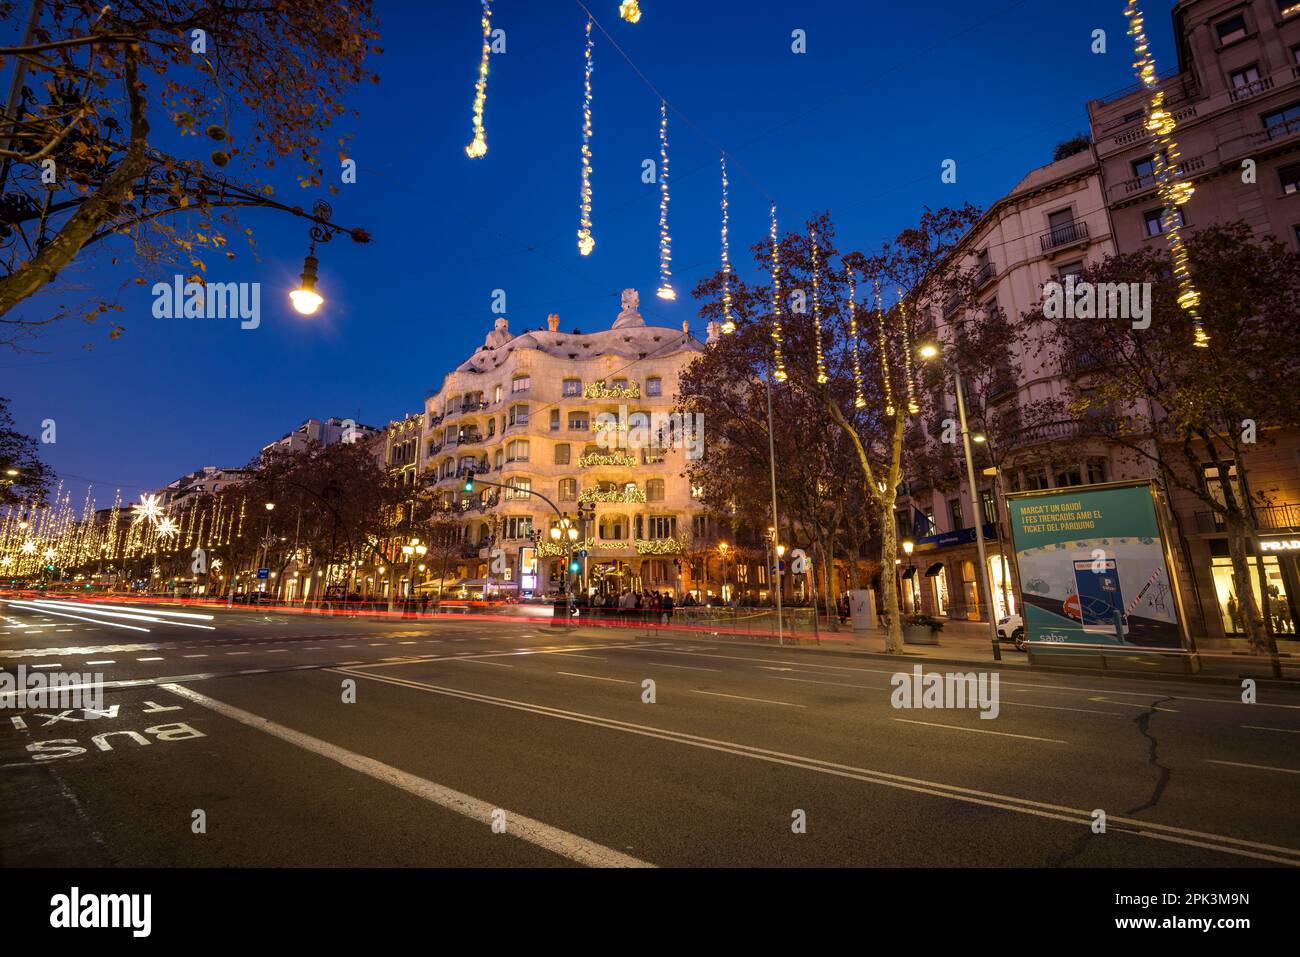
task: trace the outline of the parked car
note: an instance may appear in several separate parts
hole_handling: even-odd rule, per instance
[[[999,619],[997,623],[997,633],[1000,640],[1011,640],[1018,651],[1024,651],[1026,647],[1024,623],[1022,617],[1016,614],[1012,614]]]

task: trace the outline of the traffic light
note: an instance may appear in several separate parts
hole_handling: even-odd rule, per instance
[[[574,560],[570,562],[569,569],[570,573],[574,574],[578,574],[581,569],[581,565],[578,560]]]
[[[472,493],[474,489],[474,479],[475,475],[473,467],[466,472],[466,477],[464,485],[464,491],[467,493]]]

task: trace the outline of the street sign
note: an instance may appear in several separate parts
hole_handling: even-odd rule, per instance
[[[586,549],[579,550],[579,557],[584,559],[588,557],[588,553]]]
[[[258,567],[256,574],[257,579],[269,579],[269,567]]]

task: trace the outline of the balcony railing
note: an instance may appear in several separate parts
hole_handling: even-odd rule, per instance
[[[1300,117],[1296,117],[1270,126],[1260,133],[1255,134],[1255,144],[1260,145],[1288,138],[1300,132]]]
[[[1120,433],[1123,425],[1119,420],[1099,418],[1093,419],[1077,419],[1038,423],[1022,428],[1010,434],[1003,442],[1004,449],[1008,451],[1038,444],[1093,437],[1103,437]]]
[[[976,288],[981,287],[996,278],[997,272],[995,264],[991,261],[986,261],[980,265],[973,278]]]
[[[1260,531],[1274,532],[1279,531],[1300,531],[1300,503],[1289,503],[1277,505],[1256,506],[1255,511]],[[1210,534],[1224,531],[1226,526],[1219,513],[1211,511],[1201,511],[1193,514],[1197,533]]]
[[[1089,236],[1087,222],[1075,220],[1067,224],[1055,226],[1046,234],[1041,237],[1041,245],[1044,252],[1064,246],[1087,240]]]
[[[1230,102],[1238,102],[1274,88],[1274,82],[1272,76],[1267,76],[1247,84],[1236,86],[1230,90],[1229,95]]]

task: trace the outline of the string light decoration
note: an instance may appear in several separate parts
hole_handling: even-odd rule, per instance
[[[729,261],[728,228],[729,211],[728,206],[728,183],[726,167],[726,155],[721,155],[721,174],[722,194],[721,207],[722,215],[721,238],[721,263],[723,282],[723,290],[722,299],[724,320],[720,330],[724,334],[733,334],[736,327],[731,311],[730,277],[731,269]]]
[[[849,297],[848,304],[850,323],[850,332],[852,343],[852,357],[855,392],[854,406],[858,409],[862,409],[867,405],[863,392],[860,364],[860,356],[858,326],[856,317],[855,284],[853,273],[851,267],[846,267]]]
[[[1152,135],[1156,148],[1153,159],[1154,177],[1159,194],[1165,205],[1162,215],[1162,221],[1179,290],[1178,305],[1192,319],[1195,347],[1207,348],[1210,340],[1198,312],[1200,294],[1192,280],[1189,263],[1189,255],[1181,234],[1183,222],[1182,207],[1188,203],[1194,191],[1193,183],[1183,179],[1179,161],[1180,155],[1174,134],[1177,122],[1165,105],[1165,91],[1160,89],[1156,66],[1144,28],[1144,18],[1135,0],[1128,0],[1125,12],[1135,49],[1134,67],[1141,83],[1151,96],[1147,109],[1145,127]]]
[[[586,39],[584,57],[584,90],[582,146],[581,155],[582,165],[580,211],[580,228],[578,232],[578,248],[581,255],[588,256],[594,248],[595,242],[591,229],[591,156],[590,141],[592,134],[591,109],[592,91],[591,81],[593,40],[592,35],[592,19],[589,15],[586,25]]]
[[[780,248],[776,204],[773,200],[770,206],[770,234],[773,319],[772,336],[774,347],[774,378],[779,382],[787,379],[782,348],[783,344],[783,336],[781,322],[781,273]]]
[[[910,318],[907,312],[902,290],[896,290],[898,298],[898,304],[903,323],[905,346],[904,355],[908,413],[914,415],[919,413],[920,409],[916,394],[912,356],[913,348]]]
[[[479,74],[475,89],[475,96],[473,104],[473,141],[464,149],[470,158],[481,158],[487,153],[487,146],[483,118],[486,96],[491,30],[491,11],[490,0],[482,0],[482,14],[481,21],[483,36]]]
[[[659,242],[660,274],[660,286],[656,293],[659,298],[666,300],[675,300],[676,293],[671,284],[671,238],[668,225],[669,187],[669,167],[667,131],[667,115],[666,100],[661,99],[660,148],[660,169],[659,173],[660,191],[660,209],[659,220],[660,238]]]
[[[816,380],[818,384],[826,384],[829,380],[826,370],[822,339],[822,328],[819,283],[819,238],[814,228],[810,227],[809,234],[812,256],[812,292],[817,376]]]
[[[641,18],[641,11],[637,0],[623,0],[619,7],[619,13],[621,18],[626,21],[633,24],[638,23]]]
[[[885,412],[886,416],[891,417],[895,416],[896,410],[893,401],[892,385],[887,352],[887,345],[884,313],[881,307],[881,297],[878,279],[874,284],[874,304],[878,319],[880,352],[882,375],[886,401]]]

